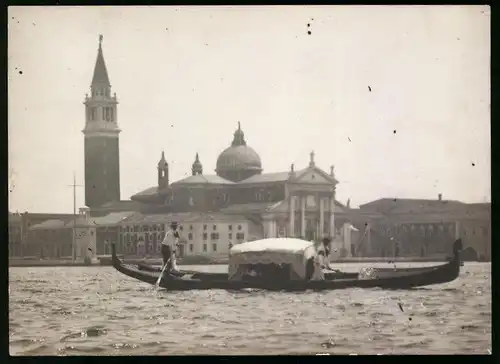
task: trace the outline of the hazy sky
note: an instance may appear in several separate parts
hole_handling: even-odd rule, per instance
[[[157,163],[163,149],[170,164],[172,181],[187,176],[197,151],[206,173],[214,174],[217,155],[232,142],[232,135],[240,120],[248,143],[261,155],[264,172],[288,171],[292,162],[298,169],[307,166],[311,149],[315,151],[317,165],[327,171],[333,163],[338,181],[338,200],[356,205],[381,197],[434,198],[441,192],[445,198],[473,202],[490,200],[490,9],[478,6],[403,6],[253,7],[9,7],[9,90],[9,143],[10,211],[71,212],[73,208],[72,188],[73,170],[80,185],[84,182],[83,146],[84,98],[89,89],[97,53],[99,33],[104,34],[103,51],[113,89],[119,100],[121,190],[122,200],[157,183]],[[77,189],[77,205],[84,205],[84,189]]]

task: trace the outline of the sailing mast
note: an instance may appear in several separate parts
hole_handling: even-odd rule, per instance
[[[76,259],[75,255],[76,235],[76,187],[84,187],[81,185],[77,185],[76,182],[76,174],[77,173],[73,172],[73,184],[68,186],[73,187],[73,221],[72,248],[72,262],[75,263],[75,259]]]

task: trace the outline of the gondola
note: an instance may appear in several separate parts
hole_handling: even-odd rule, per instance
[[[204,272],[188,270],[178,270],[181,276],[187,275],[191,275],[191,278],[195,278],[207,280],[220,279],[228,279],[230,274],[222,272],[218,273],[210,272]],[[339,270],[333,269],[325,270],[324,275],[327,280],[337,279],[358,278],[359,274],[358,272],[343,272]],[[138,270],[143,271],[155,273],[161,273],[162,268],[152,266],[142,262],[139,262],[137,265]]]
[[[371,268],[365,269],[372,278],[380,278],[411,275],[417,273],[421,273],[434,270],[437,266],[431,266],[429,267],[391,268]],[[187,270],[181,270],[178,272],[182,275],[192,275],[192,278],[207,279],[228,279],[229,275],[223,272],[218,273]],[[330,267],[330,269],[324,271],[325,278],[326,280],[341,279],[349,279],[358,278],[361,274],[358,272],[344,272]],[[139,262],[136,267],[142,271],[157,273],[160,273],[162,268],[149,265],[143,262]]]
[[[244,278],[238,278],[239,269],[244,266],[238,258],[246,254],[249,262],[255,244],[250,246],[247,252],[243,250],[247,247],[240,247],[230,259],[230,274],[229,279],[201,279],[189,274],[179,277],[164,274],[159,283],[160,287],[173,291],[218,289],[237,290],[251,288],[278,291],[334,290],[338,289],[357,288],[407,289],[445,283],[455,280],[458,276],[460,271],[460,252],[463,247],[460,238],[453,245],[453,256],[451,260],[430,270],[423,271],[408,275],[379,278],[354,278],[312,281],[307,279],[302,273],[305,269],[302,262],[308,262],[311,249],[305,247],[289,253],[277,249],[272,253],[284,255],[279,261],[300,262],[289,264],[295,275],[295,279],[279,280],[274,280],[270,277],[252,280]],[[112,263],[114,268],[123,274],[140,281],[154,285],[157,281],[160,273],[143,271],[131,266],[124,265],[116,255],[116,248],[112,244]],[[266,251],[267,256],[264,260],[268,262],[272,260],[271,255]],[[305,256],[304,260],[297,259],[301,253]],[[262,254],[255,254],[253,256],[262,256]],[[260,243],[258,240],[251,243]],[[265,242],[268,246],[270,242]],[[284,246],[283,242],[279,243]]]

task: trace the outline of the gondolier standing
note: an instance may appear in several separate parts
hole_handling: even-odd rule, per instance
[[[161,250],[163,262],[164,267],[167,263],[166,271],[168,272],[172,270],[176,270],[177,268],[175,254],[175,252],[179,237],[179,233],[176,231],[178,224],[174,220],[170,225],[170,229],[166,233],[164,238],[161,244]]]

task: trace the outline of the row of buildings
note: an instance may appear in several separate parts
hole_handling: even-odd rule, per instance
[[[91,94],[85,96],[84,159],[85,171],[85,203],[88,209],[83,209],[77,218],[71,215],[46,215],[45,221],[36,220],[33,214],[10,215],[9,256],[65,257],[74,253],[79,257],[86,254],[109,254],[109,242],[116,241],[119,253],[133,255],[159,255],[158,244],[171,220],[180,221],[183,239],[180,255],[224,255],[232,245],[251,239],[282,236],[299,237],[310,240],[328,236],[333,237],[338,256],[419,256],[450,255],[452,241],[458,236],[462,237],[471,259],[489,260],[491,256],[490,204],[470,204],[443,199],[441,195],[429,200],[384,198],[353,208],[338,201],[336,197],[337,181],[333,165],[326,171],[315,164],[315,153],[311,151],[308,165],[297,168],[292,163],[287,170],[265,173],[261,157],[247,142],[239,121],[229,146],[218,155],[214,173],[206,173],[201,156],[193,150],[194,161],[188,177],[175,181],[170,180],[168,159],[163,151],[156,167],[157,180],[154,185],[135,194],[128,200],[121,200],[120,191],[118,104],[117,96],[111,93],[111,86],[103,54],[101,35],[91,86]],[[78,233],[87,237],[78,239],[81,248],[72,249],[73,226],[82,230]]]
[[[49,214],[9,214],[9,258],[20,258],[71,259],[74,253],[77,259],[90,255],[110,255],[110,244],[115,243],[120,254],[136,257],[160,257],[159,245],[171,221],[178,221],[181,238],[179,256],[203,256],[213,258],[226,257],[231,246],[245,241],[268,237],[291,236],[307,238],[317,238],[321,235],[317,225],[319,218],[310,210],[303,211],[301,207],[294,212],[301,217],[295,221],[300,227],[290,227],[290,220],[284,219],[275,223],[264,214],[255,211],[242,214],[215,212],[202,212],[148,213],[136,211],[113,212],[102,216],[91,216],[89,209],[82,209],[78,216]],[[334,235],[335,254],[339,257],[363,256],[368,257],[390,257],[395,256],[418,257],[450,256],[451,243],[459,236],[464,240],[465,259],[487,261],[491,259],[490,204],[467,204],[455,201],[438,200],[381,199],[354,209],[344,206],[338,206],[334,218],[334,232],[326,231],[324,235]],[[75,244],[73,248],[73,236],[76,232]],[[302,225],[302,215],[305,221]]]

